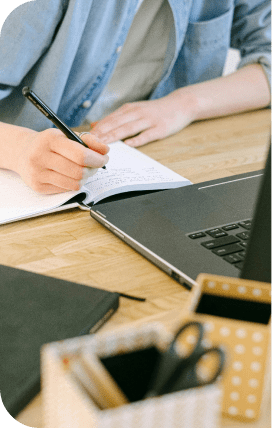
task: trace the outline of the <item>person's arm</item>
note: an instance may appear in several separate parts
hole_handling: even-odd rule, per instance
[[[207,81],[187,88],[197,100],[197,107],[196,120],[228,115],[251,110],[267,107],[270,102],[270,87],[262,67],[260,64],[250,64],[224,77],[218,78],[211,81]]]
[[[179,131],[193,121],[227,115],[268,106],[270,101],[270,88],[261,64],[249,64],[229,75],[175,90],[165,97],[157,100],[145,101],[126,104],[99,122],[93,130],[94,134],[99,136],[100,140],[106,144],[123,138],[127,144],[136,147],[152,141],[164,138]]]
[[[42,193],[58,193],[70,190],[79,190],[84,166],[99,168],[103,166],[107,163],[108,159],[107,155],[109,148],[95,139],[92,135],[85,135],[81,138],[91,148],[87,148],[74,141],[70,140],[58,129],[48,129],[41,132],[37,132],[30,129],[4,123],[0,123],[0,168],[9,169],[18,173],[26,183],[36,191]]]
[[[104,138],[105,143],[119,139],[125,139],[127,144],[138,146],[160,138],[164,138],[182,129],[194,120],[204,119],[256,109],[268,106],[270,98],[270,88],[269,84],[271,69],[271,7],[270,0],[234,0],[233,20],[230,37],[231,41],[231,47],[238,49],[241,55],[241,60],[238,66],[238,70],[231,75],[178,89],[162,99],[133,103],[124,106],[98,123],[94,130],[96,134]]]

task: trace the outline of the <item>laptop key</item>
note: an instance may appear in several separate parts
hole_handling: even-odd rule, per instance
[[[195,233],[188,235],[191,239],[195,239],[200,238],[205,236],[207,235],[203,232],[198,232],[196,233]]]
[[[248,231],[244,231],[246,232],[243,232],[236,234],[237,237],[243,240],[248,240],[250,237],[250,233]]]
[[[252,229],[251,228],[251,220],[247,220],[237,223],[242,227],[248,230]]]
[[[208,241],[201,242],[201,245],[208,249],[212,249],[218,247],[231,244],[238,242],[239,242],[239,239],[236,237],[231,235],[227,235],[227,236]]]
[[[214,238],[218,238],[224,236],[225,236],[228,234],[219,228],[215,228],[207,231],[205,232],[210,235],[210,236]]]
[[[244,259],[246,255],[246,251],[244,250],[239,253],[241,257],[241,259]]]
[[[238,252],[244,250],[237,244],[231,244],[226,246],[217,248],[211,251],[215,254],[220,256],[224,256],[233,253]]]
[[[223,230],[227,231],[239,228],[240,227],[236,224],[230,224],[222,227]]]
[[[228,255],[223,257],[224,260],[232,264],[235,263],[236,263],[244,259],[244,258],[239,255],[242,253],[233,253],[235,254],[230,254]]]
[[[243,268],[243,261],[241,261],[239,262],[234,264],[234,266],[240,270]]]
[[[245,241],[238,243],[245,248],[246,248],[248,243]]]

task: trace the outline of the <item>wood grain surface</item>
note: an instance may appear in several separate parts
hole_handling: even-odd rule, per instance
[[[93,219],[88,212],[75,209],[0,226],[0,259],[2,264],[85,284],[146,298],[144,303],[121,298],[119,310],[102,329],[108,330],[130,322],[145,322],[149,319],[160,319],[174,329],[182,312],[187,307],[192,295],[181,286],[123,242]],[[268,146],[268,141],[270,134],[270,110],[265,109],[248,113],[194,123],[182,131],[166,139],[143,146],[139,150],[195,183],[259,169],[263,168]],[[42,395],[40,394],[18,415],[17,420],[26,425],[39,428],[43,428],[42,409]],[[270,427],[269,403],[267,402],[260,420],[253,424],[239,423],[229,419],[222,420],[222,427],[266,428]],[[265,400],[269,400],[268,394]]]

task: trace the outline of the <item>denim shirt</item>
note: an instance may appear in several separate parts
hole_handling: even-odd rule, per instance
[[[26,85],[31,87],[59,116],[68,126],[77,126],[81,124],[92,105],[99,96],[112,75],[121,50],[136,12],[138,0],[37,0],[23,4],[12,12],[3,25],[0,40],[0,121],[27,127],[40,131],[52,126],[51,122],[45,117],[27,100],[22,95],[22,88]],[[150,95],[150,99],[160,98],[181,87],[219,77],[222,73],[229,47],[240,49],[241,59],[239,67],[252,63],[261,63],[269,81],[270,77],[270,0],[169,0],[175,24],[170,34],[165,63],[161,80]]]

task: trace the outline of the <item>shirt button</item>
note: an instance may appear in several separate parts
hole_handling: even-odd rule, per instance
[[[122,49],[122,46],[118,46],[116,50],[116,53],[120,53]]]
[[[82,105],[82,107],[87,109],[88,108],[90,107],[92,103],[91,102],[90,100],[85,100]]]

